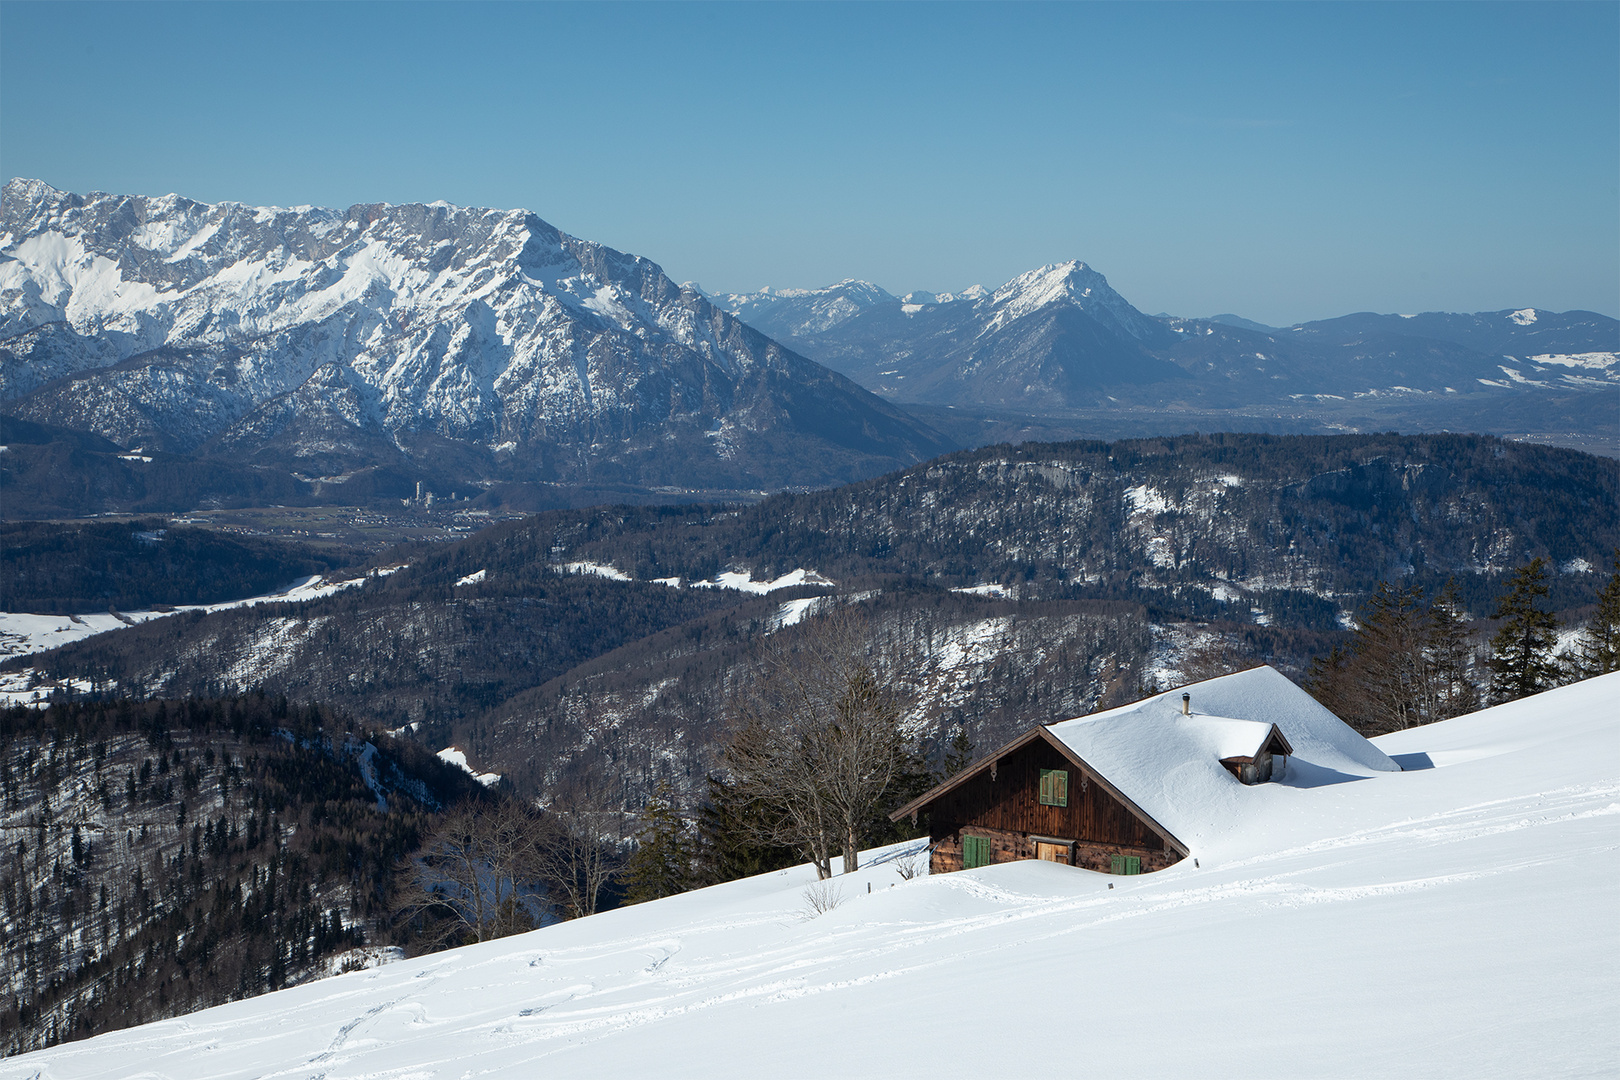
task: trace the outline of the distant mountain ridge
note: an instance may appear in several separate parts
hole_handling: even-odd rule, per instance
[[[1148,350],[1175,343],[1165,323],[1141,313],[1109,286],[1104,276],[1080,261],[1038,267],[992,291],[976,287],[959,294],[910,294],[900,299],[866,282],[843,282],[826,290],[769,292],[717,298],[746,320],[751,318],[765,331],[796,342],[870,389],[895,400],[943,405],[1028,402],[1047,407],[1091,399],[1088,387],[1120,382],[1175,380],[1182,374]]]
[[[337,478],[370,468],[452,471],[466,486],[503,480],[756,488],[836,483],[922,460],[951,447],[938,433],[670,281],[653,262],[566,235],[527,211],[363,203],[345,211],[198,203],[178,196],[74,195],[35,180],[12,180],[0,194],[0,410],[39,423],[95,432],[123,445],[210,455]]]
[[[1378,315],[1366,312],[1279,328],[1227,313],[1203,319],[1145,315],[1109,286],[1103,275],[1079,261],[1040,267],[999,287],[939,302],[925,294],[898,298],[871,283],[846,281],[824,290],[784,290],[716,297],[718,304],[891,400],[935,407],[1008,409],[1037,415],[1101,409],[1117,417],[1227,412],[1239,429],[1264,418],[1291,430],[1355,430],[1357,425],[1393,420],[1403,427],[1511,432],[1574,425],[1613,414],[1609,399],[1620,384],[1620,322],[1584,310],[1559,313],[1530,308],[1470,314]]]

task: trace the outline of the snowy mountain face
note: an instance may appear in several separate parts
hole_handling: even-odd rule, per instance
[[[992,291],[976,287],[957,294],[916,294],[874,302],[834,323],[821,325],[806,316],[802,298],[781,295],[771,310],[753,314],[723,298],[745,321],[751,317],[876,392],[898,400],[945,405],[1031,403],[1047,408],[1094,401],[1099,386],[1181,378],[1180,369],[1149,354],[1150,347],[1175,343],[1163,324],[1141,313],[1109,286],[1104,276],[1083,263],[1070,261],[1033,270]]]
[[[1340,430],[1384,424],[1509,432],[1579,426],[1586,414],[1612,415],[1608,396],[1620,382],[1620,322],[1594,313],[1527,309],[1473,314],[1359,315],[1277,329],[1230,314],[1201,319],[1145,316],[1109,286],[1103,276],[1081,262],[1068,262],[1033,270],[990,292],[977,290],[954,297],[919,294],[870,302],[834,321],[809,317],[810,298],[833,292],[773,293],[770,309],[747,308],[731,296],[716,300],[817,360],[894,400],[965,409],[992,407],[1041,414],[1103,408],[1115,416],[1162,415],[1164,410],[1239,410],[1251,430],[1257,407],[1265,416]]]
[[[870,307],[896,302],[896,298],[879,287],[863,281],[848,279],[818,290],[764,288],[754,293],[721,294],[711,298],[721,307],[771,336],[795,337],[825,332],[853,318]]]
[[[936,434],[739,322],[647,261],[568,236],[526,212],[433,205],[357,205],[345,211],[197,203],[183,198],[67,194],[37,181],[13,180],[0,195],[0,407],[27,419],[100,433],[119,443],[293,463],[316,458],[322,471],[348,470],[391,459],[440,458],[448,442],[480,480],[508,476],[566,480],[593,469],[629,483],[759,485],[843,479],[920,459],[946,447]]]

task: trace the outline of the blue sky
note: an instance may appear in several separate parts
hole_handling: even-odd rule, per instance
[[[815,285],[860,276],[895,291],[993,285],[1046,262],[1083,258],[1142,310],[1198,316],[1228,311],[1278,324],[1357,311],[1490,310],[1529,305],[1620,314],[1620,4],[727,4],[5,3],[0,6],[0,172],[41,178],[59,187],[288,205],[423,201],[529,208],[566,231],[658,260],[672,277],[716,290]]]

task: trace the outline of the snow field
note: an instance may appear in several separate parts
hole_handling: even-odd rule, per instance
[[[844,902],[808,919],[809,867],[771,873],[490,943],[344,975],[212,1010],[0,1062],[0,1078],[149,1077],[425,1077],[570,1075],[683,1077],[1004,1076],[1022,1072],[1059,1042],[1099,1076],[1471,1077],[1612,1075],[1620,1056],[1620,921],[1613,918],[1620,877],[1620,718],[1612,707],[1620,676],[1608,676],[1486,712],[1381,738],[1377,745],[1412,769],[1297,790],[1283,820],[1252,820],[1221,856],[1130,879],[1030,861],[907,881],[894,871],[895,850],[832,883]]]

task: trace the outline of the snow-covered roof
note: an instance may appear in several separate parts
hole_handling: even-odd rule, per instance
[[[1044,731],[1097,772],[1134,805],[1195,852],[1271,813],[1283,812],[1300,789],[1400,770],[1396,763],[1273,668],[1261,667],[1184,687],[1122,707],[1048,726]],[[1284,776],[1273,784],[1246,788],[1220,763],[1223,758],[1253,755],[1262,745],[1274,724],[1293,749]],[[1182,694],[1190,695],[1190,716],[1182,713]]]

